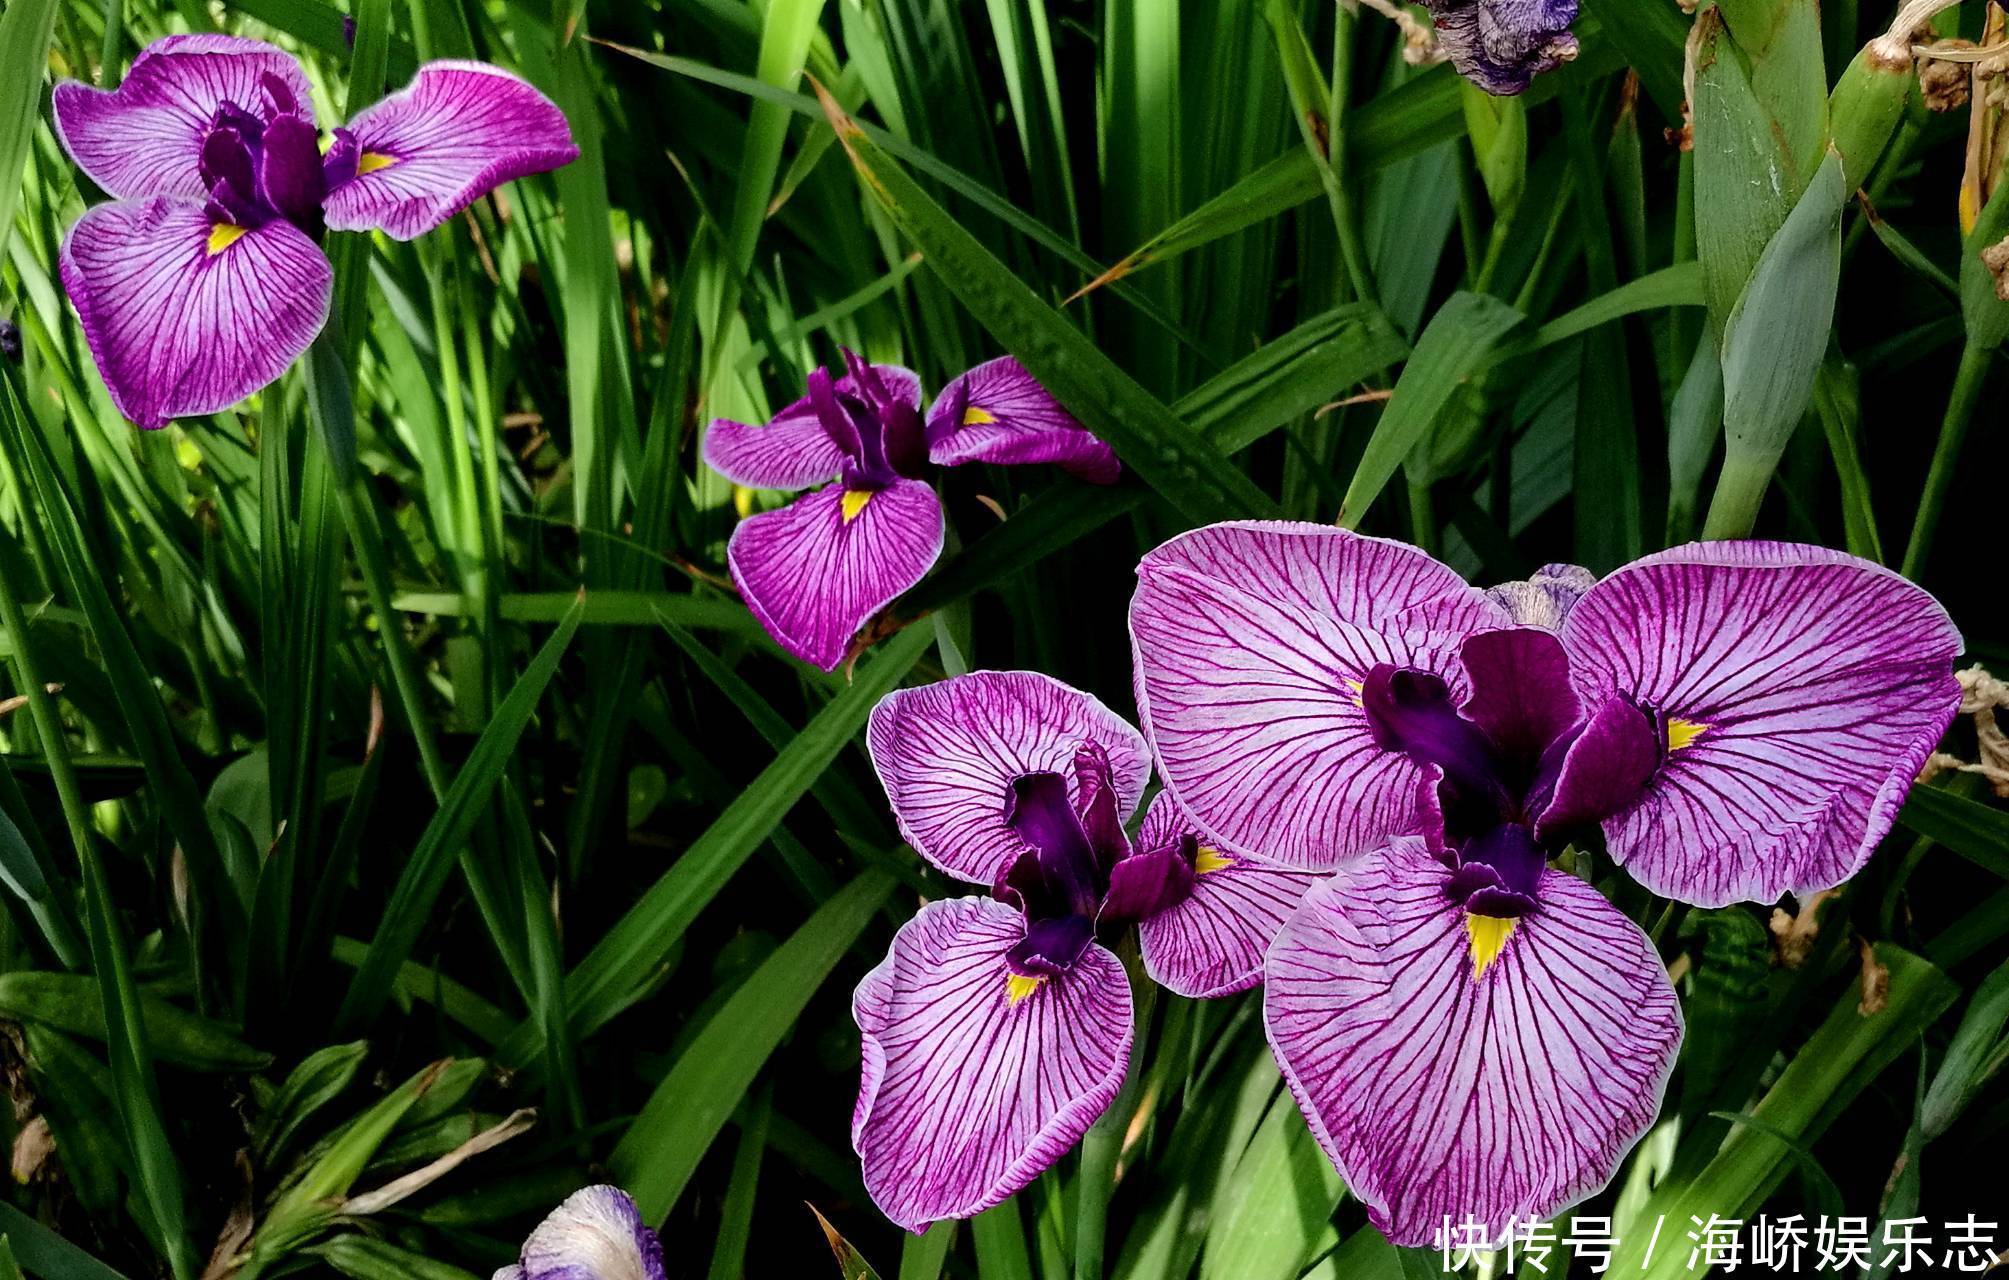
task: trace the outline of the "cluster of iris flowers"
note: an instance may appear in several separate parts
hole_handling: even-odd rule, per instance
[[[1602,1188],[1656,1115],[1684,1030],[1677,996],[1648,936],[1579,874],[1550,865],[1565,849],[1602,853],[1657,895],[1706,907],[1803,895],[1844,881],[1866,861],[1958,707],[1958,635],[1938,602],[1897,574],[1833,550],[1764,542],[1694,544],[1643,558],[1600,580],[1578,566],[1548,566],[1530,580],[1481,591],[1415,547],[1314,524],[1242,521],[1182,534],[1142,559],[1130,616],[1141,733],[1093,697],[1033,672],[978,672],[890,695],[872,713],[867,745],[905,839],[943,873],[990,891],[922,906],[853,997],[864,1061],[852,1132],[868,1191],[891,1221],[914,1231],[999,1204],[1062,1156],[1111,1105],[1132,1065],[1132,980],[1112,948],[1134,925],[1143,976],[1185,997],[1221,996],[1262,984],[1269,1044],[1313,1133],[1379,1228],[1399,1246],[1430,1244],[1446,1221],[1479,1223],[1497,1239],[1517,1221],[1551,1217]],[[1015,365],[1011,383],[1040,416],[1011,418],[1017,459],[1081,458],[1080,428]],[[810,433],[801,404],[764,429],[727,425],[734,455]],[[743,587],[763,578],[743,526],[732,567]],[[847,640],[869,618],[846,596],[838,628]],[[821,501],[840,510],[856,484],[847,470]],[[792,652],[799,647],[750,591],[754,612]],[[1155,771],[1162,784],[1133,836],[1126,833]],[[826,578],[797,569],[790,590],[813,595]]]
[[[1250,521],[1193,530],[1145,556],[1130,614],[1141,732],[1094,698],[1034,672],[980,672],[888,696],[873,713],[867,743],[903,834],[940,871],[990,892],[924,905],[854,995],[864,1062],[852,1132],[870,1194],[906,1229],[977,1213],[1019,1190],[1073,1146],[1111,1104],[1132,1064],[1132,976],[1110,947],[1134,927],[1143,977],[1195,999],[1262,987],[1267,1039],[1313,1134],[1391,1242],[1425,1245],[1448,1219],[1504,1234],[1512,1221],[1551,1217],[1602,1188],[1655,1116],[1683,1034],[1679,1003],[1648,937],[1555,854],[1596,847],[1657,895],[1702,906],[1769,901],[1838,884],[1863,866],[1958,706],[1958,634],[1937,602],[1897,574],[1832,550],[1763,542],[1688,545],[1641,559],[1600,580],[1572,565],[1483,591],[1413,547],[1316,525]],[[304,73],[277,48],[228,36],[180,36],[145,49],[117,91],[59,85],[55,120],[70,156],[114,200],[89,210],[64,241],[61,274],[115,405],[142,427],[230,406],[280,376],[326,322],[332,273],[318,243],[329,229],[422,235],[505,181],[565,164],[577,154],[562,114],[526,83],[486,64],[437,62],[321,144]],[[829,670],[856,649],[879,611],[928,572],[943,546],[943,517],[926,469],[970,462],[1056,464],[1094,483],[1116,478],[1116,457],[1009,357],[954,379],[924,414],[916,375],[847,355],[843,373],[814,372],[806,396],[762,427],[719,421],[707,432],[706,460],[738,484],[818,491],[742,522],[728,549],[734,579],[755,616],[786,651]],[[554,1211],[495,1280],[662,1279],[662,1249],[624,1192],[585,1188]],[[1570,55],[1572,3],[1530,7],[1520,24],[1485,21],[1494,4],[1435,4],[1445,52],[1464,74],[1501,93]],[[1155,768],[1162,787],[1129,834]]]

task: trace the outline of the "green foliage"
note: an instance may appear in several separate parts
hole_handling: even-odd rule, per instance
[[[1132,710],[1126,607],[1140,553],[1217,518],[1310,519],[1419,543],[1484,585],[1563,560],[1603,569],[1707,529],[1816,542],[1896,564],[1944,598],[1979,663],[2009,660],[1993,563],[2003,433],[1983,431],[2009,315],[1984,254],[2009,232],[2009,180],[1968,173],[1973,227],[1959,224],[1969,118],[1927,113],[1902,57],[1857,53],[1897,6],[1585,0],[1579,59],[1507,101],[1404,57],[1404,33],[1375,10],[1283,0],[704,0],[353,0],[10,0],[0,12],[0,308],[25,350],[0,369],[0,1042],[24,1177],[0,1197],[0,1277],[488,1276],[571,1190],[615,1178],[664,1232],[675,1274],[922,1280],[1387,1280],[1440,1272],[1434,1253],[1391,1249],[1310,1136],[1266,1049],[1258,998],[1139,1001],[1138,1070],[1086,1148],[976,1220],[902,1238],[865,1198],[848,1131],[859,1050],[847,996],[918,902],[967,892],[902,847],[861,737],[886,692],[962,669],[1039,668]],[[1970,776],[1915,788],[1865,873],[1823,901],[1673,913],[1593,854],[1577,864],[1652,934],[1679,982],[1689,1034],[1660,1125],[1586,1211],[1622,1219],[1843,1210],[1877,1219],[1986,1211],[1954,1170],[1994,1157],[2004,1119],[2009,813]],[[526,76],[565,109],[583,156],[558,173],[515,182],[416,243],[334,233],[335,319],[294,371],[240,408],[139,433],[114,412],[60,285],[61,236],[99,194],[70,164],[51,125],[52,78],[110,84],[160,35],[213,28],[272,40],[304,58],[325,126],[442,56],[486,59]],[[1036,468],[961,467],[938,478],[951,533],[942,559],[834,675],[788,659],[731,590],[724,549],[739,519],[785,496],[736,490],[700,461],[710,419],[765,420],[843,347],[914,368],[930,393],[982,358],[1018,355],[1126,464],[1108,488]],[[1972,762],[1995,741],[1964,716],[1943,749]],[[1980,15],[1953,12],[1940,31],[1980,36]]]

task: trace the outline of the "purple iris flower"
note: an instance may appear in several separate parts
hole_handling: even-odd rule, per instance
[[[867,743],[904,837],[939,870],[994,892],[930,903],[896,934],[887,958],[861,982],[853,999],[865,1058],[852,1132],[868,1191],[889,1219],[914,1232],[941,1218],[966,1218],[1006,1199],[1065,1153],[1113,1101],[1127,1069],[1132,1039],[1131,989],[1123,965],[1105,944],[1135,923],[1146,974],[1176,993],[1200,998],[1243,990],[1259,982],[1263,951],[1315,876],[1207,848],[1169,795],[1156,798],[1133,841],[1124,830],[1150,775],[1148,749],[1137,731],[1094,698],[1035,672],[981,672],[890,695],[872,712]]]
[[[1550,71],[1578,56],[1579,44],[1569,28],[1580,12],[1578,0],[1426,0],[1443,51],[1459,73],[1492,95],[1516,95],[1527,89],[1535,75]]]
[[[622,1190],[609,1184],[582,1188],[559,1205],[525,1240],[518,1263],[495,1270],[491,1280],[667,1280],[663,1252],[655,1232],[643,1223],[635,1202]]]
[[[723,419],[711,422],[703,447],[710,467],[739,485],[785,491],[825,485],[785,507],[742,520],[728,544],[728,561],[736,586],[764,628],[787,652],[827,671],[843,662],[857,633],[874,614],[924,576],[940,553],[945,528],[940,501],[924,478],[929,467],[978,462],[1009,464],[1054,463],[1092,483],[1111,484],[1120,471],[1113,450],[1082,426],[1013,358],[1003,357],[978,366],[949,383],[923,418],[921,380],[905,367],[865,363],[847,350],[842,377],[819,368],[808,377],[808,394],[759,427]]]
[[[328,315],[333,272],[318,243],[324,231],[379,231],[404,241],[436,227],[503,182],[566,164],[578,154],[559,109],[528,84],[486,63],[442,61],[421,66],[410,86],[363,110],[322,149],[305,74],[295,59],[263,41],[201,34],[169,36],[145,48],[114,92],[67,80],[53,91],[57,131],[74,162],[114,200],[90,209],[70,231],[61,250],[61,276],[115,406],[142,427],[159,427],[171,418],[221,411],[277,379],[318,334]]]
[[[1609,856],[1655,893],[1708,907],[1827,888],[1855,873],[1891,825],[1911,782],[1958,708],[1958,633],[1935,600],[1893,572],[1834,551],[1760,542],[1685,545],[1629,564],[1600,582],[1576,567],[1552,566],[1530,581],[1480,592],[1416,548],[1316,525],[1248,523],[1209,527],[1172,540],[1143,559],[1131,617],[1140,702],[1160,773],[1205,839],[1230,854],[1257,850],[1289,866],[1336,872],[1307,895],[1274,942],[1265,967],[1265,1020],[1272,1047],[1316,1137],[1392,1242],[1418,1246],[1469,1214],[1498,1237],[1513,1219],[1548,1218],[1602,1188],[1655,1114],[1683,1029],[1676,996],[1647,937],[1584,881],[1546,864],[1568,842],[1601,832]]]

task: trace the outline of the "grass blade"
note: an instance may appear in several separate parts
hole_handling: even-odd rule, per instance
[[[359,1027],[373,1020],[391,993],[395,979],[430,919],[433,907],[451,871],[453,857],[472,832],[580,623],[576,609],[556,629],[496,710],[412,852],[387,903],[379,929],[356,972],[336,1018],[337,1026]]]
[[[767,1060],[834,967],[860,935],[893,888],[893,880],[879,872],[866,872],[826,902],[748,978],[691,1042],[661,1080],[612,1153],[611,1164],[623,1186],[634,1196],[646,1223],[660,1224],[680,1197],[694,1170]]]

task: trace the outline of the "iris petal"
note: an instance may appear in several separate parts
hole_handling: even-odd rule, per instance
[[[224,410],[277,379],[318,334],[328,314],[333,271],[318,247],[300,229],[278,220],[228,236],[215,236],[216,225],[198,200],[161,197],[102,204],[88,211],[71,230],[61,250],[61,276],[107,387],[118,410],[140,426],[158,427],[171,418]]]
[[[976,366],[946,386],[929,412],[926,431],[931,461],[946,467],[978,461],[1009,465],[1053,463],[1092,483],[1113,484],[1122,469],[1111,447],[1082,426],[1015,358],[1006,356]]]
[[[1412,547],[1314,525],[1252,522],[1212,526],[1178,537],[1144,557],[1130,614],[1139,701],[1165,781],[1212,843],[1229,854],[1246,854],[1305,870],[1329,869],[1399,833],[1435,822],[1435,802],[1426,769],[1379,744],[1359,700],[1363,682],[1379,663],[1433,673],[1450,682],[1456,698],[1467,692],[1457,647],[1471,631],[1502,625],[1505,615],[1446,567]]]
[[[1819,890],[1855,874],[1891,826],[1914,777],[1957,711],[1961,693],[1950,668],[1962,640],[1934,598],[1893,572],[1839,552],[1782,543],[1694,543],[1625,566],[1590,590],[1571,613],[1562,632],[1582,692],[1599,700],[1616,690],[1663,720],[1708,726],[1665,754],[1639,801],[1603,822],[1610,852],[1643,884],[1661,895],[1707,907]]]
[[[1678,1000],[1644,934],[1586,883],[1562,872],[1543,873],[1540,910],[1507,926],[1475,930],[1445,892],[1450,873],[1418,840],[1401,840],[1380,855],[1350,865],[1311,890],[1271,949],[1265,973],[1265,1018],[1271,1045],[1315,1136],[1391,1243],[1407,1246],[1431,1245],[1446,1219],[1461,1224],[1469,1213],[1497,1241],[1515,1220],[1548,1219],[1602,1188],[1657,1112],[1683,1032]]]
[[[1096,742],[1110,762],[1110,783],[1119,816],[1127,819],[1140,800],[1150,773],[1148,751],[1139,732],[1094,697],[1034,672],[978,672],[889,695],[872,710],[867,732],[868,749],[904,838],[924,857],[949,875],[988,887],[1029,847],[1006,824],[1013,781],[1026,774],[1069,771],[1083,742]]]
[[[1138,926],[1142,959],[1148,976],[1174,992],[1192,998],[1222,997],[1260,984],[1263,954],[1303,895],[1319,878],[1314,873],[1284,869],[1250,857],[1229,858],[1204,848],[1196,860],[1192,888],[1185,898],[1167,909],[1143,916]],[[1190,836],[1191,824],[1170,795],[1162,792],[1154,800],[1136,841],[1141,850],[1164,849]]]
[[[868,505],[847,520],[844,509],[845,488],[834,484],[799,498],[785,508],[751,517],[739,523],[728,545],[728,560],[735,582],[750,609],[775,641],[790,653],[822,669],[833,670],[843,661],[854,637],[871,617],[924,576],[940,553],[944,530],[941,508],[933,490],[924,483],[902,480],[876,493]]]
[[[106,194],[123,199],[165,195],[201,198],[207,192],[198,167],[203,145],[218,110],[228,104],[248,112],[269,109],[268,81],[284,87],[312,123],[309,85],[297,61],[277,48],[260,41],[220,35],[174,35],[149,44],[136,58],[117,90],[104,91],[77,81],[63,81],[54,90],[53,103],[58,134],[73,160]]]
[[[409,240],[434,228],[504,182],[561,167],[579,155],[564,116],[550,100],[523,80],[488,64],[440,60],[420,67],[411,84],[363,110],[346,126],[358,151],[356,176],[329,193],[325,205],[327,224],[333,230],[380,230],[395,239]]]
[[[1015,982],[1006,955],[1022,934],[1018,913],[988,898],[970,897],[928,904],[897,933],[887,958],[859,984],[852,1008],[863,1037],[863,1072],[852,1130],[868,1193],[892,1222],[917,1233],[935,1220],[967,1217],[995,1205],[1034,1179],[1073,1146],[1113,1100],[1127,1068],[1132,1036],[1131,994],[1121,962],[1092,943],[1067,972],[1030,984]]]

